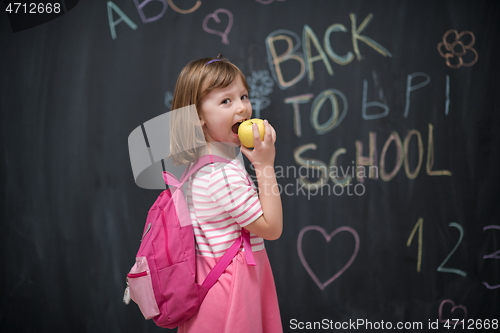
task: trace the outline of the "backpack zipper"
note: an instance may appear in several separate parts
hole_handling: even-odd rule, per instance
[[[128,272],[127,277],[132,278],[136,278],[146,276],[148,275],[146,271],[142,271],[144,272],[136,273],[129,273]]]
[[[152,224],[153,223],[149,223],[146,230],[144,232],[142,237],[140,241],[142,242],[147,233],[150,231]]]
[[[172,260],[170,254],[168,242],[168,234],[167,225],[164,214],[164,210],[163,209],[161,213],[162,215],[162,220],[164,229],[165,245],[165,249],[169,266],[172,266]]]

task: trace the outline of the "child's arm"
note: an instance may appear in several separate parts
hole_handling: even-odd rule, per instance
[[[254,166],[258,184],[259,192],[259,197],[263,212],[261,216],[244,228],[249,231],[267,240],[273,240],[278,239],[281,235],[283,226],[282,207],[280,192],[277,183],[274,166],[276,133],[273,127],[266,120],[264,121],[265,131],[264,141],[260,140],[257,124],[253,124],[254,146],[253,151],[242,146],[241,150]]]

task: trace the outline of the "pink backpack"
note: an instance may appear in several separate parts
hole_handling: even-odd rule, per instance
[[[236,240],[208,275],[201,286],[196,283],[195,238],[190,216],[181,187],[188,178],[205,165],[215,162],[230,162],[218,156],[206,155],[199,159],[190,169],[185,172],[180,181],[168,172],[163,172],[163,177],[167,185],[177,188],[173,191],[167,189],[161,193],[149,211],[147,217],[140,247],[136,256],[136,262],[127,275],[127,288],[125,292],[124,301],[128,304],[130,298],[138,305],[145,319],[152,319],[158,326],[166,328],[175,328],[193,316],[197,311],[208,291],[217,281],[239,250],[243,242],[248,263],[254,266],[249,234],[248,232],[242,232],[240,237]]]

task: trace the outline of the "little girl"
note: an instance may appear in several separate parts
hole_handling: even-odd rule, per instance
[[[235,65],[220,57],[200,59],[188,64],[182,71],[177,81],[172,103],[172,110],[195,104],[206,143],[203,149],[192,149],[172,156],[177,164],[191,164],[204,154],[224,156],[230,163],[217,162],[204,166],[188,182],[186,195],[195,234],[197,249],[197,283],[201,284],[212,268],[242,232],[249,232],[253,259],[257,265],[249,265],[243,246],[216,284],[210,289],[197,314],[178,328],[178,333],[277,333],[282,332],[282,328],[274,280],[263,240],[277,240],[282,232],[282,207],[274,169],[276,131],[266,120],[264,141],[260,139],[257,125],[253,125],[254,150],[243,147],[236,133],[240,122],[252,117],[252,108],[248,96],[248,86],[244,75]],[[235,151],[238,146],[255,168],[258,185],[258,193],[244,166],[236,157]],[[183,126],[174,126],[171,130],[172,136],[181,136],[185,133],[176,133],[176,129]],[[173,123],[182,121],[182,115],[172,118]],[[174,144],[182,145],[181,140],[173,140]],[[174,147],[174,151],[183,151],[181,147]]]

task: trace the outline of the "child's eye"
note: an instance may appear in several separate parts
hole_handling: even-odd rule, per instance
[[[226,99],[225,99],[220,103],[223,104],[229,104],[230,103],[230,99],[228,98]]]
[[[243,95],[242,97],[241,95],[241,100],[245,100],[248,99],[248,95]]]

